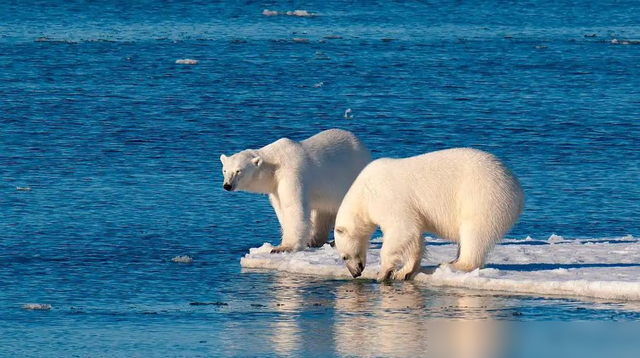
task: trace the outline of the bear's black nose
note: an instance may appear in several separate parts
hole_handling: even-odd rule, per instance
[[[232,187],[231,184],[225,183],[223,186],[224,189],[228,191],[230,191]]]

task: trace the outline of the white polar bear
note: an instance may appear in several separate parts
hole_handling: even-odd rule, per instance
[[[378,159],[367,166],[356,179],[343,201],[337,216],[335,228],[335,245],[351,274],[357,278],[364,269],[370,237],[378,225],[383,232],[383,243],[381,251],[381,267],[378,279],[410,279],[419,271],[424,245],[422,236],[425,231],[458,243],[458,256],[450,265],[456,270],[468,272],[482,266],[488,252],[515,223],[523,208],[524,194],[516,177],[492,154],[469,148],[454,148],[425,154],[405,159]]]
[[[264,194],[268,194],[282,229],[282,244],[271,252],[299,251],[308,246],[321,246],[326,242],[343,198],[359,173],[371,160],[370,152],[360,140],[350,132],[338,129],[329,129],[300,142],[284,138],[257,150],[244,150],[230,157],[221,154],[220,159],[223,165],[224,189],[229,191],[238,190]]]

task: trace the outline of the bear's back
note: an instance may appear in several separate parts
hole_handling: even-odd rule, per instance
[[[339,129],[331,129],[319,133],[301,142],[302,148],[309,157],[310,160],[321,166],[332,166],[347,165],[350,167],[357,166],[357,172],[361,170],[372,160],[369,151],[359,139],[350,132]]]

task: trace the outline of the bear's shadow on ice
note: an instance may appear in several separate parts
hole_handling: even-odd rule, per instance
[[[640,267],[640,264],[632,263],[590,263],[564,264],[542,263],[532,263],[528,264],[489,264],[484,267],[508,271],[520,271],[524,272],[533,271],[542,271],[558,269],[569,269],[592,268],[630,267]]]
[[[601,268],[624,267],[640,267],[640,264],[632,263],[600,263],[568,264],[535,263],[529,264],[488,264],[483,268],[489,268],[504,271],[515,271],[524,272],[543,271],[559,269],[569,269],[592,268]],[[422,266],[420,272],[430,275],[434,273],[439,266]]]

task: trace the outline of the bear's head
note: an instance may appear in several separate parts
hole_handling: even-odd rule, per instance
[[[261,187],[262,178],[260,174],[263,163],[263,159],[254,151],[249,150],[245,150],[229,157],[223,154],[219,157],[223,166],[223,175],[224,177],[223,188],[228,191],[234,191],[236,190],[243,191],[262,192]]]
[[[364,232],[370,230],[362,230],[353,225],[346,225],[346,223],[337,223],[334,232],[335,246],[341,258],[344,262],[349,271],[354,278],[360,277],[366,265],[368,247],[371,234]]]

